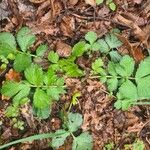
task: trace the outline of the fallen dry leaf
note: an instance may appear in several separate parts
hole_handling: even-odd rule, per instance
[[[41,3],[47,0],[29,0],[30,2],[34,3],[38,4],[36,3]]]
[[[20,73],[17,72],[12,69],[8,70],[10,71],[5,75],[6,80],[17,81],[18,83],[21,79],[21,77]]]
[[[96,0],[85,0],[85,3],[90,5],[94,7],[95,5],[96,7]]]
[[[65,15],[62,19],[62,21],[60,27],[61,30],[64,35],[67,36],[72,37],[74,33],[73,32],[75,29],[75,21],[74,17],[66,16]]]
[[[134,3],[139,4],[143,1],[141,0],[134,0]]]
[[[73,6],[77,4],[78,2],[78,0],[69,0],[69,4]]]
[[[58,41],[56,44],[56,51],[60,57],[66,57],[70,56],[72,48],[71,47],[71,46],[61,41]]]

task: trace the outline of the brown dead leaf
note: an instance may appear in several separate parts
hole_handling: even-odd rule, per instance
[[[143,1],[141,0],[134,0],[134,3],[139,4]]]
[[[64,16],[61,23],[60,28],[63,34],[66,36],[72,37],[74,33],[73,32],[75,29],[75,21],[74,17],[66,16]]]
[[[73,6],[77,4],[78,2],[78,0],[69,0],[69,4]]]
[[[20,73],[17,72],[12,69],[8,70],[10,71],[5,75],[6,80],[17,81],[18,83],[21,79],[21,77]]]
[[[71,47],[71,46],[61,41],[58,41],[56,44],[56,51],[60,57],[66,57],[70,56],[72,48]]]
[[[41,3],[47,0],[29,0],[30,2],[38,4],[39,3]]]
[[[148,41],[150,34],[150,25],[148,25],[145,27],[143,29],[138,26],[134,21],[126,19],[126,18],[120,15],[118,15],[113,19],[116,21],[120,24],[121,22],[121,24],[130,28],[133,30],[133,35],[137,37],[146,48],[150,48],[150,45]]]
[[[95,5],[96,7],[96,0],[85,0],[85,3],[90,5],[94,7]]]
[[[139,42],[135,43],[130,43],[128,39],[125,37],[121,35],[117,35],[118,38],[122,41],[129,52],[130,55],[132,55],[136,62],[139,62],[145,58],[143,52],[142,51],[142,47],[141,47]]]

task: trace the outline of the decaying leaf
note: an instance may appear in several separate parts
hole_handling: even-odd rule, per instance
[[[10,69],[8,73],[5,75],[6,79],[7,80],[16,81],[20,81],[21,80],[21,76],[20,73],[17,72],[12,69]]]
[[[94,0],[85,0],[85,3],[91,5],[92,6],[96,6],[96,1]]]
[[[29,0],[30,2],[34,3],[38,4],[36,3],[41,3],[47,0]]]
[[[56,50],[59,56],[62,57],[66,57],[70,56],[71,52],[71,48],[72,50],[71,46],[61,41],[58,41],[56,44]]]

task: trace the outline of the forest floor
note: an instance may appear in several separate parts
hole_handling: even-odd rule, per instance
[[[122,32],[118,37],[124,44],[116,50],[122,55],[128,54],[133,57],[136,62],[138,63],[148,55],[148,50],[150,50],[150,0],[113,0],[116,5],[116,10],[112,11],[104,1],[101,5],[96,5],[94,0],[13,0],[0,0],[0,32],[7,31],[15,34],[23,26],[28,26],[37,37],[36,44],[31,48],[34,49],[42,43],[47,43],[50,50],[56,50],[61,55],[67,55],[72,47],[79,41],[84,38],[85,34],[90,31],[95,31],[100,39],[113,29],[116,28]],[[150,109],[149,105],[136,105],[130,108],[126,111],[118,110],[114,108],[115,99],[109,96],[107,89],[99,80],[86,77],[81,78],[66,78],[65,83],[67,87],[67,93],[62,96],[59,102],[53,105],[51,116],[45,120],[40,120],[33,116],[31,105],[27,104],[20,108],[20,114],[19,118],[24,121],[24,130],[20,130],[12,127],[11,119],[4,115],[7,107],[11,104],[11,100],[2,96],[0,100],[0,145],[21,138],[40,133],[52,132],[61,128],[62,124],[59,114],[62,111],[69,105],[72,97],[75,92],[80,92],[81,96],[78,99],[78,104],[70,108],[70,112],[79,112],[83,117],[82,131],[89,131],[93,138],[94,145],[92,150],[103,150],[105,148],[109,150],[106,145],[113,143],[115,146],[109,149],[118,149],[122,150],[132,149],[132,147],[125,148],[125,145],[129,145],[132,144],[139,139],[144,143],[146,150],[150,150]],[[40,141],[29,142],[18,144],[7,149],[12,150],[25,150],[29,149],[38,150],[50,149],[48,144],[49,140],[42,140]],[[82,57],[77,60],[78,65],[87,69],[98,55],[96,54],[90,58]],[[21,75],[9,68],[5,72],[1,71],[1,85],[5,78],[19,78]],[[70,150],[71,146],[72,140],[68,138],[63,146],[60,147],[59,150]],[[43,61],[41,66],[45,67],[48,63]]]

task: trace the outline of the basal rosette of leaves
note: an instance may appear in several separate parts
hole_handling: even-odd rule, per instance
[[[110,61],[108,62],[108,66],[104,67],[103,62],[101,58],[97,59],[92,65],[92,74],[99,74],[100,76],[100,81],[104,83],[106,83],[108,90],[115,95],[117,100],[114,105],[117,109],[127,110],[130,106],[137,104],[146,104],[150,104],[150,102],[145,103],[141,100],[149,99],[150,97],[150,85],[148,82],[150,79],[150,57],[145,58],[138,66],[137,70],[135,66],[135,61],[130,56],[126,55],[122,57],[118,63]]]

